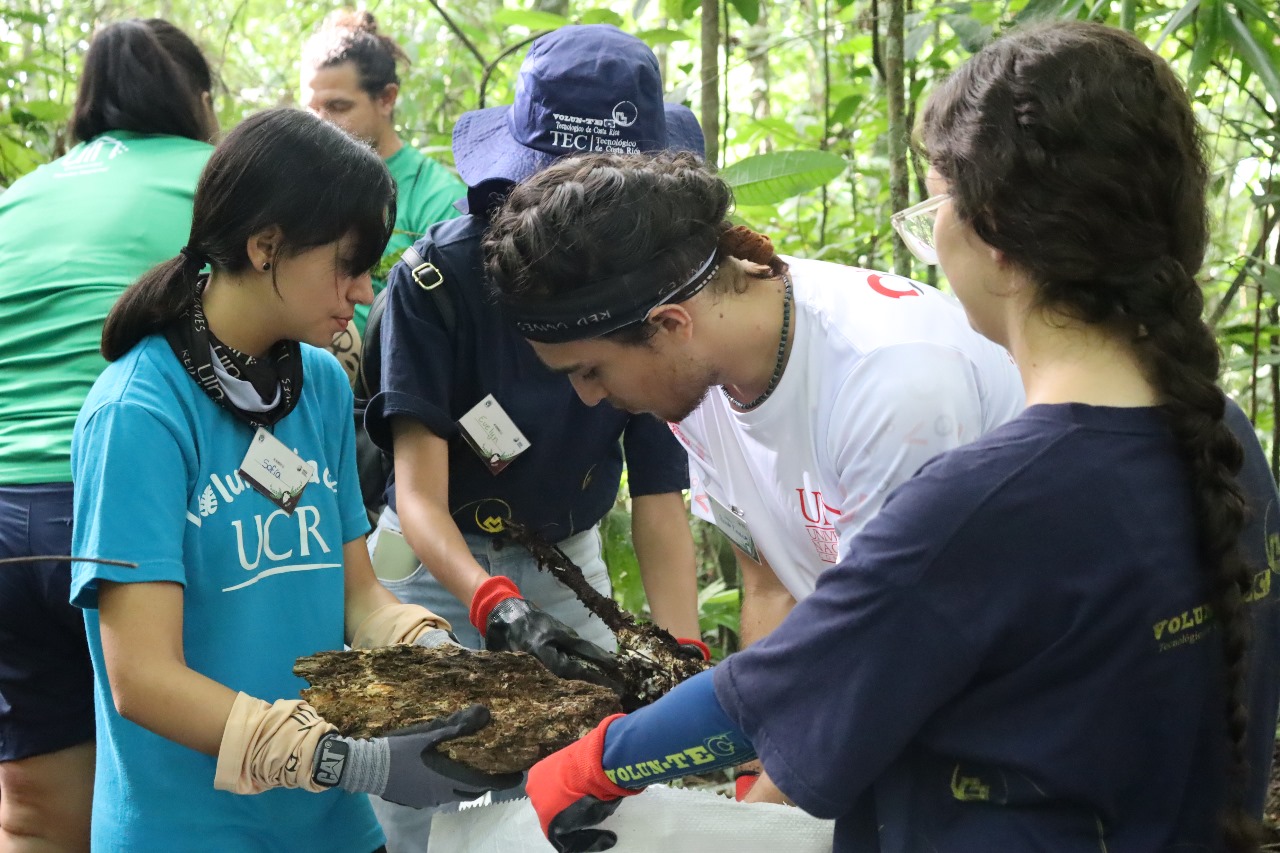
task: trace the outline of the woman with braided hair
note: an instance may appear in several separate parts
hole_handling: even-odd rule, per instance
[[[983,49],[930,97],[918,129],[934,197],[893,219],[921,260],[940,263],[975,329],[1008,349],[1018,365],[1029,406],[1014,420],[928,463],[896,491],[774,633],[638,713],[606,719],[591,735],[535,765],[526,784],[545,831],[560,851],[608,849],[614,833],[592,827],[643,785],[759,757],[777,787],[807,812],[835,819],[835,851],[1135,851],[1256,849],[1250,813],[1260,812],[1276,712],[1276,610],[1264,545],[1275,516],[1276,490],[1247,422],[1215,385],[1219,360],[1195,279],[1206,245],[1205,164],[1188,98],[1164,61],[1129,34],[1094,24],[1057,22],[1016,30]],[[570,193],[549,188],[494,233],[516,236],[504,249],[555,254],[553,243],[535,244],[538,218],[556,219]],[[668,346],[667,319],[656,324],[648,369]],[[511,281],[538,289],[546,279],[516,274]],[[599,274],[584,261],[579,280]]]

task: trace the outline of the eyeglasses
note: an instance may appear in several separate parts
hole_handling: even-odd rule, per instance
[[[913,255],[928,266],[939,263],[934,240],[934,224],[937,213],[942,204],[950,198],[949,194],[943,193],[931,197],[917,204],[891,215],[891,224]]]

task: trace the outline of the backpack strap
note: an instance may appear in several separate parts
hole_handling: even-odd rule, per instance
[[[368,401],[378,393],[381,360],[380,351],[380,327],[388,293],[385,287],[375,298],[367,318],[361,353],[359,383],[356,393],[357,400]],[[406,264],[415,283],[433,298],[440,312],[447,336],[452,338],[456,330],[456,313],[453,301],[446,288],[442,287],[444,281],[443,276],[435,265],[425,260],[414,247],[410,246],[401,254],[401,260]]]

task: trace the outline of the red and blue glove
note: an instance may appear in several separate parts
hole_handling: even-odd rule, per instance
[[[523,598],[514,582],[503,576],[493,576],[480,585],[473,597],[470,607],[469,620],[485,639],[485,648],[490,651],[524,651],[532,654],[560,678],[586,680],[621,693],[619,684],[610,676],[617,673],[617,662],[611,654],[579,636],[570,628]]]
[[[608,850],[618,841],[615,833],[593,827],[615,811],[622,798],[638,793],[643,789],[628,790],[617,785],[607,777],[603,768],[603,755],[607,728],[613,722],[627,715],[619,714],[606,718],[587,736],[540,761],[529,770],[525,789],[538,815],[543,833],[559,853],[585,853]]]

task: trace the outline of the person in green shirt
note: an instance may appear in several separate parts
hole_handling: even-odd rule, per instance
[[[0,198],[0,560],[70,553],[72,494],[70,444],[76,416],[105,362],[99,351],[104,318],[119,295],[148,268],[178,252],[190,228],[195,183],[211,152],[217,121],[211,107],[212,74],[198,47],[167,21],[122,20],[99,31],[87,52],[70,129],[79,144],[62,157],[17,180]],[[93,678],[82,615],[69,601],[70,570],[67,561],[29,560],[0,566],[0,847],[7,851],[87,851],[95,758]]]
[[[380,269],[388,269],[412,243],[424,235],[431,224],[460,215],[453,204],[465,196],[466,188],[452,172],[404,142],[395,129],[394,112],[400,87],[396,64],[409,59],[393,40],[379,32],[374,17],[366,11],[339,10],[330,14],[304,46],[301,67],[301,103],[311,112],[370,144],[384,159],[397,187],[397,214],[392,237],[388,243]],[[345,331],[336,336],[332,348],[352,376],[358,370],[358,338]],[[354,324],[359,334],[364,334],[369,306],[357,306]],[[375,294],[385,286],[385,276],[374,275]]]

